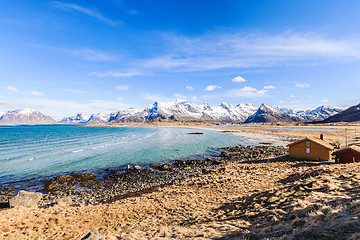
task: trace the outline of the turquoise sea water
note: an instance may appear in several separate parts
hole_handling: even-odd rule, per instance
[[[196,129],[171,127],[87,127],[65,126],[15,126],[13,127],[0,127],[0,184],[28,179],[36,177],[45,177],[54,176],[75,171],[96,171],[111,167],[119,167],[136,164],[145,166],[153,163],[181,159],[205,158],[217,148],[228,146],[256,144],[258,142],[223,133]],[[193,132],[201,132],[205,134],[187,134]]]
[[[220,127],[237,128],[252,128],[269,129],[274,129],[274,130],[278,129],[285,130],[294,130],[311,131],[321,131],[326,132],[341,131],[345,131],[345,129],[337,129],[331,128],[333,129],[327,128],[315,128],[297,127],[270,127],[252,126],[214,126],[216,127]]]

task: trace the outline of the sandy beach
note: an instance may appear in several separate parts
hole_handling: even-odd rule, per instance
[[[174,180],[171,184],[159,186],[138,194],[104,204],[80,206],[70,206],[64,203],[42,208],[24,208],[0,209],[0,239],[81,239],[88,235],[100,239],[325,239],[359,239],[360,198],[358,193],[360,186],[360,163],[341,165],[327,162],[296,160],[285,156],[250,157],[244,158],[244,150],[235,147],[223,149],[228,153],[223,155],[229,161],[223,161],[209,170],[199,171],[184,179]],[[318,136],[321,132],[315,131],[243,128],[234,129],[205,126],[193,126],[197,128],[204,127],[239,135],[282,146],[293,140],[306,136]],[[324,132],[325,138],[332,141],[344,143],[344,132]]]

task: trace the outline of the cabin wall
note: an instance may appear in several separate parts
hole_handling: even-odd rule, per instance
[[[347,163],[360,162],[360,155],[350,151],[346,152],[344,152],[337,155],[336,154],[335,161],[337,163]]]
[[[312,159],[329,160],[333,159],[331,155],[332,151],[323,147],[323,146],[311,141],[304,141],[295,145],[289,146],[289,155],[294,157],[298,157]],[[306,148],[310,148],[310,153],[306,153]],[[310,142],[310,146],[305,146],[306,142]]]

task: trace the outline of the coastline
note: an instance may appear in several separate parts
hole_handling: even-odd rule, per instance
[[[23,208],[1,209],[0,226],[0,238],[11,239],[25,238],[30,239],[63,239],[82,238],[89,234],[102,236],[106,239],[132,239],[136,238],[149,239],[183,238],[202,239],[260,239],[266,237],[278,238],[284,236],[295,238],[307,237],[317,239],[328,234],[339,234],[348,238],[355,236],[360,230],[357,222],[344,218],[343,211],[353,217],[360,217],[356,209],[360,207],[360,197],[355,193],[360,184],[360,164],[338,165],[331,162],[297,160],[286,157],[282,151],[276,152],[281,148],[270,146],[254,147],[249,151],[244,147],[228,147],[220,149],[221,153],[218,157],[199,162],[192,160],[159,164],[154,167],[149,175],[149,169],[134,170],[108,169],[111,183],[125,183],[131,179],[135,185],[144,183],[151,174],[157,180],[162,173],[169,178],[167,183],[161,182],[111,196],[106,200],[101,194],[88,202],[77,204],[62,202],[55,203],[59,198],[47,199],[51,207],[41,208]],[[279,135],[284,130],[262,129],[234,129],[205,126],[189,126],[194,128],[211,130],[234,134],[274,144],[280,143],[285,144],[295,136],[316,135],[320,132],[296,131]],[[343,136],[337,133],[324,136],[340,141]],[[123,184],[124,189],[130,190],[129,186]],[[176,179],[175,174],[184,174]],[[327,216],[321,218],[315,216]]]
[[[164,185],[98,205],[70,206],[65,203],[57,204],[47,208],[16,208],[1,210],[0,225],[0,239],[81,239],[89,234],[107,239],[227,239],[263,239],[269,237],[275,238],[316,239],[332,236],[335,240],[338,235],[345,239],[355,238],[360,230],[358,223],[360,200],[355,188],[360,186],[360,179],[357,173],[360,171],[360,164],[342,165],[316,161],[305,161],[290,159],[286,157],[268,157],[261,159],[236,160],[225,162],[208,172],[204,171],[182,180],[177,180],[169,185]],[[237,152],[238,148],[227,148],[228,153]]]
[[[59,174],[47,175],[32,175],[27,178],[17,179],[12,179],[7,182],[0,183],[0,203],[3,203],[7,201],[9,197],[13,197],[19,190],[39,191],[44,193],[44,184],[42,183],[61,176],[68,176],[68,178],[73,180],[71,176],[78,178],[83,178],[83,174],[90,174],[101,181],[105,181],[101,178],[107,177],[113,173],[117,175],[131,173],[131,171],[127,171],[127,165],[130,164],[132,169],[135,165],[139,164],[142,170],[147,170],[152,169],[151,165],[162,164],[172,164],[175,162],[185,162],[190,164],[188,165],[201,165],[209,156],[216,160],[216,156],[211,156],[220,154],[220,151],[216,149],[209,149],[205,155],[205,152],[197,153],[188,157],[184,157],[164,158],[163,160],[155,161],[150,161],[150,163],[144,163],[136,162],[117,165],[113,165],[106,167],[94,169],[93,170],[89,169],[75,168],[67,171],[63,171]],[[173,172],[173,178],[183,178],[191,174],[191,170],[187,172],[183,171],[184,173]],[[158,127],[181,128],[189,128],[191,127],[180,125],[182,126],[164,126],[162,125]],[[198,131],[187,130],[186,134],[199,134]],[[160,177],[164,179],[164,181],[157,184],[164,184],[169,182],[164,175]],[[154,175],[154,173],[150,171],[147,175]],[[217,146],[227,146],[224,143]],[[175,148],[174,152],[180,151]],[[148,187],[154,186],[151,183]],[[149,127],[149,125],[144,125],[144,127]],[[132,171],[136,173],[138,171]],[[136,176],[132,177],[136,179]]]
[[[253,128],[254,124],[249,128],[246,126],[230,124],[219,125],[205,122],[198,122],[194,126],[192,122],[171,122],[165,121],[163,122],[154,122],[150,124],[138,123],[126,124],[100,124],[85,126],[83,127],[168,127],[182,127],[200,130],[209,130],[239,136],[243,138],[259,141],[260,145],[265,145],[286,147],[291,142],[307,136],[316,137],[323,133],[324,133],[326,138],[330,137],[335,142],[339,142],[344,143],[342,136],[343,132],[330,132],[314,131],[296,130],[296,126],[286,124],[287,127],[291,126],[294,130],[281,129],[282,126],[278,126],[279,129],[274,129],[273,125],[268,125],[260,124],[255,126],[259,128]],[[171,178],[168,176],[161,176],[163,181],[146,185],[140,189],[135,187],[131,190],[136,191],[146,188],[152,187],[163,184],[167,184],[171,181],[169,179],[182,179],[194,174],[194,172],[185,172],[173,174]],[[125,167],[117,167],[109,168],[105,170],[85,172],[95,176],[99,179],[104,182],[103,177],[108,177],[110,172],[117,175],[126,173],[129,174]],[[0,185],[1,198],[0,203],[6,202],[8,198],[12,196],[20,190],[27,190],[25,189],[14,189],[8,185]],[[43,205],[55,203],[57,198],[49,197]],[[160,162],[160,164],[170,165],[176,160],[174,159]],[[90,201],[86,201],[87,203],[96,204],[102,200],[98,197],[96,200]],[[321,127],[331,129],[335,126],[314,126],[311,128],[317,128]],[[77,175],[70,173],[64,175],[71,179]],[[143,170],[147,170],[151,169],[151,163],[144,168]],[[115,195],[109,193],[107,197],[102,196],[102,198],[108,198]],[[83,206],[85,203],[80,200],[76,203]],[[56,179],[56,177],[49,177],[45,180]],[[127,194],[129,191],[122,191],[121,194]],[[194,162],[194,160],[186,160],[183,162]],[[205,159],[195,160],[202,163]],[[150,171],[147,175],[154,175],[154,173]],[[76,169],[82,173],[85,173],[80,169]],[[46,186],[43,186],[36,189],[42,189]],[[273,129],[267,129],[267,127],[271,127]],[[68,176],[74,175],[72,178]],[[22,182],[26,182],[29,180],[25,180]],[[99,181],[95,184],[99,185]],[[304,128],[303,126],[298,128]],[[82,183],[86,185],[88,183]],[[131,177],[136,178],[136,176]]]

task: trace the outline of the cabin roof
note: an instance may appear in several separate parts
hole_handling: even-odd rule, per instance
[[[314,142],[324,147],[325,148],[332,150],[334,147],[332,145],[325,141],[317,138],[307,137],[303,139],[292,143],[287,145],[288,147],[296,145],[305,141],[309,141]]]
[[[333,153],[332,154],[332,155],[336,155],[340,154],[344,152],[351,151],[353,151],[359,154],[360,154],[360,147],[356,146],[350,146],[345,148],[344,148],[337,151]]]

